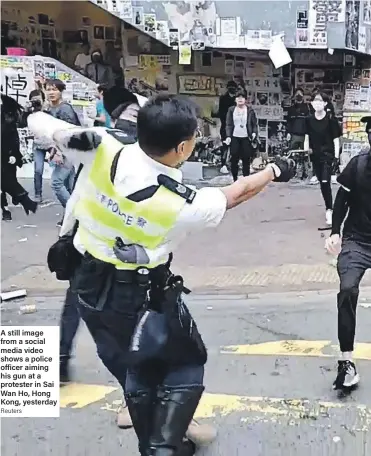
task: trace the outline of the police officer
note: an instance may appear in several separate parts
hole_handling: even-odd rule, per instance
[[[337,390],[346,390],[358,385],[360,378],[353,360],[353,355],[356,325],[356,313],[359,291],[359,285],[367,269],[371,269],[371,132],[371,116],[362,119],[366,124],[366,130],[370,146],[368,150],[352,158],[338,178],[338,182],[341,186],[338,191],[334,205],[332,230],[331,235],[326,241],[326,249],[333,254],[339,254],[337,268],[340,280],[340,290],[337,296],[338,316],[338,335],[341,353],[341,357],[338,363],[338,373],[332,387]],[[344,221],[344,225],[341,239],[341,228]]]
[[[218,226],[228,210],[253,197],[272,181],[287,181],[295,175],[295,168],[288,162],[278,158],[263,171],[252,176],[242,178],[233,184],[223,188],[204,188],[196,192],[181,184],[182,174],[178,167],[189,158],[195,145],[197,128],[197,109],[191,101],[175,96],[158,96],[145,104],[138,114],[138,143],[127,146],[122,152],[122,145],[111,135],[103,136],[89,172],[88,178],[80,194],[73,212],[80,223],[73,243],[83,256],[74,278],[74,287],[79,297],[80,311],[96,343],[99,356],[124,389],[130,413],[139,441],[140,454],[158,456],[193,455],[196,447],[190,440],[183,440],[202,394],[204,367],[206,356],[202,341],[186,308],[179,300],[180,295],[177,290],[184,290],[181,280],[170,273],[171,253],[180,242],[201,229]],[[186,361],[172,364],[156,361],[133,366],[127,376],[128,351],[137,323],[137,317],[145,305],[157,304],[160,315],[164,304],[173,304],[173,296],[177,298],[176,306],[189,323],[189,335],[195,344],[189,343],[194,349]],[[93,150],[98,137],[85,132],[72,135],[68,147],[86,150]],[[173,360],[177,355],[179,345],[174,347]],[[148,280],[143,280],[144,270],[149,272]],[[137,327],[135,335],[140,338],[141,328]],[[162,332],[156,327],[155,336]]]
[[[74,213],[74,208],[83,188],[86,184],[95,152],[93,143],[91,153],[82,154],[75,150],[73,142],[67,147],[68,142],[71,135],[71,125],[52,119],[48,116],[43,115],[42,117],[34,116],[29,119],[30,129],[36,132],[41,128],[50,135],[50,139],[54,138],[65,155],[84,165],[79,170],[76,186],[67,204],[63,225],[60,232],[60,238],[52,249],[49,258],[49,265],[52,271],[60,274],[60,250],[68,248],[70,243],[70,236],[75,234],[76,220]],[[115,135],[123,145],[134,143],[137,137],[136,128],[136,121],[139,108],[148,100],[144,97],[128,91],[124,88],[113,87],[107,91],[104,98],[105,108],[113,120],[116,129],[110,133]],[[79,326],[80,315],[77,310],[77,294],[70,286],[67,291],[62,311],[60,325],[60,382],[65,383],[70,381],[70,371],[69,366],[73,342]],[[199,424],[193,419],[186,434],[198,445],[207,445],[215,438],[216,432],[212,426],[205,424]],[[132,428],[132,422],[126,406],[121,406],[118,411],[117,418],[117,425],[122,429]],[[75,263],[80,261],[80,255],[77,259],[74,253],[63,269],[69,270],[58,278],[63,281],[70,276]],[[99,127],[88,130],[97,132],[102,136],[108,134],[106,128]],[[56,137],[52,134],[57,132]],[[87,136],[85,140],[89,143]]]

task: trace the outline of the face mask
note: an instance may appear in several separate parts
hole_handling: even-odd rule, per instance
[[[92,62],[95,63],[100,63],[102,59],[100,55],[93,55],[92,58]]]
[[[115,125],[115,128],[125,132],[127,135],[131,137],[136,139],[137,137],[137,124],[124,119],[118,119]]]
[[[299,94],[297,96],[296,94],[295,100],[299,102],[301,102],[303,100],[303,96]]]
[[[229,89],[228,92],[230,96],[234,96],[236,94],[236,90],[232,89]]]
[[[313,108],[316,112],[321,111],[323,111],[325,107],[325,103],[322,101],[314,101],[311,103]]]

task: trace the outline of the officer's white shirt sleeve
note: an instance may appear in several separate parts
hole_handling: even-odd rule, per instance
[[[191,204],[186,203],[180,213],[177,225],[182,226],[190,233],[192,231],[197,231],[208,228],[212,228],[218,226],[222,220],[226,212],[227,206],[227,200],[225,194],[218,188],[206,187],[196,191],[196,196]]]

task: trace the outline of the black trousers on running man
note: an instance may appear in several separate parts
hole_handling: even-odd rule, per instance
[[[359,285],[367,269],[371,269],[371,243],[353,240],[350,237],[343,240],[342,250],[338,258],[338,263],[337,267],[340,280],[340,290],[337,301],[338,309],[338,335],[341,352],[352,352],[354,349],[354,345],[356,325],[356,313],[359,291]]]

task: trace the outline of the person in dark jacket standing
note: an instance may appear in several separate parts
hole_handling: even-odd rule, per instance
[[[253,109],[246,104],[247,95],[245,90],[241,90],[236,93],[235,101],[236,105],[229,108],[226,121],[226,133],[227,137],[225,141],[226,145],[231,145],[231,173],[235,182],[238,176],[238,170],[239,162],[241,159],[243,166],[243,176],[248,176],[250,173],[250,167],[255,151],[252,145],[252,141],[256,139],[258,132],[257,118]]]
[[[28,192],[20,185],[17,179],[17,174],[16,167],[22,167],[23,163],[22,159],[22,155],[20,151],[20,142],[17,127],[18,122],[21,120],[22,108],[15,100],[8,96],[1,94],[1,188],[1,198],[2,218],[6,221],[11,221],[12,217],[7,205],[7,200],[6,193],[12,197],[13,205],[21,204],[28,216],[30,211],[35,213],[37,209],[37,203],[29,198]]]
[[[221,123],[220,132],[220,136],[223,144],[223,148],[221,162],[222,166],[220,172],[224,174],[228,174],[228,170],[226,165],[228,146],[223,142],[227,139],[226,130],[226,125],[227,115],[229,108],[235,105],[235,98],[237,91],[237,84],[233,81],[229,81],[227,84],[227,92],[219,98],[219,116]]]
[[[366,271],[371,268],[371,127],[371,115],[362,119],[366,126],[370,148],[353,157],[337,179],[340,187],[336,196],[334,206],[332,232],[325,245],[328,251],[334,255],[338,254],[337,267],[340,283],[340,289],[337,296],[338,318],[338,336],[341,354],[338,364],[338,372],[332,389],[348,391],[357,386],[360,380],[353,358],[354,345],[356,329],[356,314],[359,292],[359,285]],[[341,239],[341,228],[343,224],[342,237]]]
[[[304,150],[304,145],[306,130],[306,120],[310,113],[309,106],[304,100],[304,93],[302,89],[298,88],[294,91],[294,96],[292,106],[288,109],[287,126],[287,140],[290,141],[290,149],[300,149]]]

